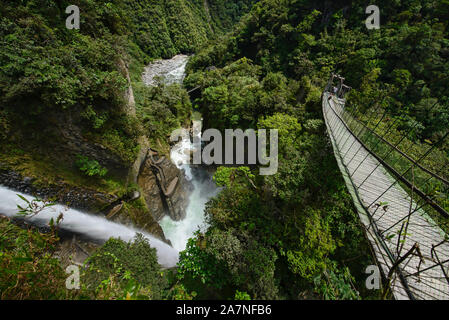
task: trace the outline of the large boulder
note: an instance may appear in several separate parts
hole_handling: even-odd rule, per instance
[[[147,158],[145,163],[142,168],[138,178],[138,184],[142,192],[147,205],[153,216],[159,222],[165,215],[169,215],[174,221],[179,221],[185,218],[187,205],[188,205],[188,196],[193,187],[191,183],[186,180],[184,172],[180,170],[167,158],[157,165],[163,170],[167,184],[166,188],[170,182],[177,177],[180,179],[172,195],[169,197],[164,196],[162,189],[156,177],[154,170],[151,166],[151,160]]]

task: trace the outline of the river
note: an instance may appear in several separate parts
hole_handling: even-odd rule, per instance
[[[184,172],[187,180],[192,182],[194,188],[192,192],[189,196],[189,203],[186,209],[186,217],[181,221],[173,221],[169,216],[165,216],[160,222],[162,228],[167,239],[169,239],[176,250],[181,251],[185,249],[188,239],[192,237],[197,230],[204,231],[207,229],[204,212],[206,204],[210,198],[217,194],[218,190],[209,173],[200,167],[192,167],[187,163],[190,152],[194,147],[190,139],[185,139],[171,149],[171,159],[176,166]],[[185,68],[188,61],[189,57],[185,55],[178,55],[170,59],[156,61],[147,66],[143,75],[143,80],[147,85],[152,86],[157,85],[157,79],[166,84],[176,83],[181,84],[185,76]],[[196,123],[199,128],[201,124]]]

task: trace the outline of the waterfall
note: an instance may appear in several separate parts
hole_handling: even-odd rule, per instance
[[[189,164],[190,156],[195,147],[188,136],[186,137],[171,149],[171,159],[179,169],[185,172],[186,179],[192,182],[194,188],[192,193],[189,196],[189,203],[186,209],[186,217],[181,221],[173,221],[169,216],[165,216],[160,223],[165,235],[171,242],[174,248],[179,251],[183,251],[186,247],[187,242],[189,238],[193,237],[195,232],[199,230],[203,232],[207,230],[207,225],[204,214],[205,206],[209,199],[217,194],[218,190],[215,184],[205,170],[201,168],[196,168],[196,175]],[[199,121],[194,121],[194,127],[202,128]],[[200,132],[195,133],[200,135]]]
[[[189,56],[180,54],[181,55],[177,55],[170,59],[165,59],[157,60],[145,67],[144,72],[142,78],[145,84],[149,86],[156,86],[158,83],[158,78],[161,78],[163,83],[167,84],[167,85],[175,83],[182,84],[185,76],[185,71]]]
[[[207,201],[217,193],[218,189],[208,173],[203,168],[196,168],[193,170],[190,165],[186,164],[190,158],[190,154],[195,149],[189,138],[185,137],[182,141],[175,146],[171,151],[171,159],[178,169],[183,170],[187,180],[191,182],[194,188],[192,192],[189,196],[189,203],[186,209],[186,217],[181,221],[173,221],[169,216],[165,216],[160,222],[166,238],[170,240],[173,246],[177,251],[181,251],[185,249],[188,239],[194,236],[196,230],[204,231],[208,228],[205,220],[204,211]],[[147,66],[142,77],[144,82],[149,86],[157,85],[157,78],[161,78],[165,84],[177,83],[181,84],[185,76],[185,70],[189,57],[185,55],[178,55],[170,59],[156,61]]]
[[[61,212],[63,215],[63,219],[60,224],[60,228],[67,231],[83,235],[89,238],[104,242],[111,238],[118,238],[127,242],[132,240],[137,233],[141,233],[148,239],[151,246],[156,249],[159,263],[163,266],[168,268],[176,266],[178,259],[178,252],[174,249],[162,241],[142,231],[116,223],[107,220],[106,218],[89,214],[60,205],[55,205],[45,209],[33,217],[26,217],[25,220],[35,225],[48,225],[52,217],[55,221]],[[17,214],[18,210],[17,205],[26,207],[25,201],[19,198],[18,193],[29,201],[33,201],[34,197],[13,191],[0,185],[0,213],[10,217],[22,217]]]
[[[107,220],[105,217],[96,216],[59,205],[49,207],[32,217],[25,217],[24,219],[35,225],[48,225],[52,217],[55,221],[61,212],[63,215],[63,219],[60,224],[60,228],[66,231],[79,234],[91,239],[104,242],[111,238],[119,238],[127,242],[132,240],[137,233],[141,233],[148,239],[151,246],[156,249],[159,263],[167,268],[176,266],[179,256],[179,252],[185,249],[187,240],[192,237],[197,230],[205,231],[207,227],[204,214],[205,205],[210,198],[216,194],[218,190],[207,172],[199,167],[195,173],[185,160],[193,149],[190,139],[185,139],[171,151],[171,157],[179,169],[183,169],[187,180],[191,181],[194,187],[193,191],[189,197],[189,204],[186,210],[186,219],[175,223],[168,215],[160,222],[167,239],[171,240],[173,247],[143,231]],[[157,85],[156,77],[162,77],[165,83],[181,83],[185,75],[185,68],[189,57],[185,55],[178,55],[171,59],[156,61],[145,68],[143,79],[147,85]],[[0,213],[12,217],[19,217],[17,205],[24,207],[26,203],[16,195],[19,194],[31,202],[32,196],[16,192],[0,185]]]

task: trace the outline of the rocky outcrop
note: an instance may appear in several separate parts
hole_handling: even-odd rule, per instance
[[[173,220],[178,221],[185,218],[188,201],[188,195],[193,189],[193,185],[185,179],[185,174],[180,170],[167,158],[158,158],[156,161],[147,155],[150,147],[147,138],[142,138],[140,143],[141,151],[136,161],[133,166],[130,177],[138,184],[141,190],[147,206],[155,220],[160,221],[165,215],[169,215]],[[185,75],[185,68],[189,57],[185,55],[177,55],[171,59],[155,61],[146,67],[142,77],[143,82],[148,86],[154,86],[159,84],[159,77],[166,84],[177,83],[181,83]]]
[[[150,144],[147,137],[145,136],[141,136],[138,141],[140,148],[138,155],[129,172],[128,181],[130,181],[135,184],[138,184],[138,177],[140,173],[140,171],[143,165],[146,160],[148,150],[150,146]]]
[[[138,140],[140,151],[133,164],[126,162],[111,149],[96,142],[95,136],[87,135],[83,128],[84,120],[75,109],[71,112],[49,114],[46,119],[49,123],[47,135],[55,138],[48,141],[50,152],[41,152],[49,157],[45,159],[45,163],[60,165],[58,173],[53,175],[49,180],[44,179],[45,173],[40,172],[34,176],[24,176],[20,168],[10,164],[0,163],[0,184],[17,191],[44,199],[48,199],[81,211],[103,216],[112,221],[136,228],[149,233],[168,243],[158,222],[167,214],[174,220],[179,221],[185,217],[189,191],[193,186],[185,179],[185,175],[168,159],[163,159],[159,165],[168,184],[161,186],[146,156],[150,145],[147,136],[141,136]],[[74,161],[78,155],[83,155],[90,159],[98,161],[100,165],[108,169],[108,174],[121,183],[125,187],[137,183],[140,187],[140,194],[134,197],[122,197],[109,193],[105,189],[97,190],[95,184],[83,183],[76,179],[66,179],[66,173],[75,175],[79,173]],[[123,61],[119,61],[119,67],[128,82],[128,87],[124,93],[125,102],[121,111],[132,117],[136,115],[135,101],[127,64]],[[179,72],[183,74],[184,58],[179,61]],[[169,186],[175,177],[179,178],[174,189]],[[48,170],[52,170],[50,165]]]
[[[78,155],[83,155],[90,159],[94,159],[98,161],[100,165],[107,168],[109,173],[112,174],[125,182],[129,169],[129,164],[125,163],[120,157],[102,144],[91,141],[84,136],[80,127],[74,123],[79,123],[83,120],[79,119],[79,115],[55,119],[54,124],[58,129],[58,133],[63,140],[57,143],[55,143],[53,147],[54,153],[53,157],[59,157],[55,160],[64,160],[71,164]]]
[[[129,72],[129,67],[127,63],[122,59],[120,59],[119,62],[119,67],[122,72],[125,76],[127,80],[128,84],[128,88],[126,90],[124,94],[125,102],[126,102],[123,106],[123,107],[122,111],[129,115],[134,116],[136,115],[135,100]]]
[[[85,239],[78,235],[60,230],[58,233],[59,241],[55,246],[55,251],[53,252],[53,256],[59,259],[64,270],[71,265],[77,265],[81,267],[86,260],[101,244]],[[47,226],[38,227],[31,224],[22,218],[14,218],[12,219],[0,213],[0,220],[6,220],[20,228],[27,230],[37,231],[41,233],[48,233],[52,230]]]
[[[139,199],[129,202],[130,203],[124,202],[119,204],[115,206],[107,213],[105,211],[105,215],[111,214],[110,220],[114,222],[122,224],[131,227],[137,228],[144,231],[169,244],[171,243],[165,238],[163,230],[146,205],[145,200],[140,196]]]
[[[156,221],[160,221],[164,216],[166,212],[166,208],[164,206],[164,200],[160,191],[156,177],[153,172],[150,165],[145,162],[143,166],[142,170],[138,177],[138,184],[143,194],[146,204],[150,211],[152,215]]]
[[[189,196],[190,192],[193,191],[193,186],[190,181],[185,178],[185,174],[174,165],[171,160],[165,159],[160,165],[161,169],[164,171],[167,181],[171,181],[177,177],[179,178],[178,184],[174,192],[167,200],[169,208],[168,214],[173,220],[178,221],[185,219],[187,204],[188,206]]]
[[[190,182],[185,179],[184,173],[179,170],[169,159],[165,158],[157,165],[163,170],[166,181],[172,181],[177,178],[179,178],[176,188],[170,197],[165,197],[153,167],[151,159],[147,157],[141,169],[138,179],[138,184],[142,191],[146,203],[154,218],[159,222],[165,215],[169,215],[173,220],[178,221],[185,218],[186,210],[188,203],[188,195],[193,187]]]

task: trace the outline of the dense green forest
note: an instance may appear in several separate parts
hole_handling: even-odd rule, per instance
[[[279,172],[271,177],[251,177],[233,169],[219,169],[215,177],[227,187],[209,204],[206,211],[211,227],[207,233],[190,242],[187,252],[181,259],[182,274],[201,279],[212,286],[238,288],[257,298],[298,298],[299,291],[308,297],[316,295],[326,298],[343,298],[368,297],[361,282],[363,269],[370,259],[362,233],[335,164],[331,148],[326,141],[321,112],[321,93],[332,70],[344,75],[353,90],[347,101],[366,109],[385,96],[384,105],[393,119],[400,117],[397,132],[406,131],[412,126],[419,128],[405,149],[419,155],[426,143],[434,143],[447,132],[449,125],[448,92],[448,3],[444,1],[377,1],[382,13],[380,30],[367,30],[365,26],[366,1],[260,1],[235,29],[223,39],[193,57],[189,66],[190,73],[186,81],[188,87],[202,87],[202,96],[194,102],[202,112],[209,128],[279,128]],[[448,177],[447,160],[449,149],[447,144],[440,148],[440,153],[426,163]],[[422,144],[422,148],[410,148],[411,142]],[[219,270],[215,269],[216,264],[224,267]],[[213,64],[214,70],[206,69]]]
[[[185,93],[173,88],[164,93],[151,91],[142,84],[141,76],[144,65],[157,58],[167,58],[179,53],[192,53],[211,39],[218,37],[228,30],[248,8],[253,1],[209,1],[210,7],[207,14],[202,1],[67,1],[32,0],[28,1],[0,1],[1,18],[0,83],[0,144],[3,151],[0,156],[1,161],[5,167],[20,171],[29,176],[38,176],[42,185],[52,184],[61,177],[69,184],[89,184],[100,190],[111,192],[123,187],[124,173],[137,156],[139,149],[138,137],[145,134],[154,140],[159,138],[165,143],[166,133],[184,123],[189,115],[190,102],[185,100]],[[89,158],[84,162],[96,163],[109,169],[109,176],[97,181],[87,180],[78,174],[77,163],[80,156]],[[80,24],[84,27],[75,32],[65,27],[65,8],[71,4],[78,5],[82,11]],[[108,158],[94,151],[90,155],[82,154],[71,146],[78,143],[69,136],[75,136],[91,145],[100,144],[105,148]],[[137,114],[128,113],[123,93],[132,84],[136,101]],[[156,95],[161,103],[155,107],[154,100],[150,106],[147,97]],[[131,83],[126,81],[129,69]],[[150,119],[152,125],[145,125]]]
[[[392,139],[414,128],[403,145],[411,155],[418,155],[445,135],[449,126],[449,2],[445,0],[379,0],[376,4],[381,10],[381,29],[369,31],[365,25],[367,1],[284,0],[238,1],[203,0],[105,1],[77,0],[71,1],[23,0],[0,2],[0,141],[2,166],[41,178],[38,183],[54,183],[60,177],[74,185],[86,184],[95,189],[115,193],[128,191],[133,188],[122,175],[139,153],[139,137],[146,135],[151,141],[166,144],[171,130],[189,123],[192,110],[201,112],[205,128],[279,129],[279,170],[274,176],[260,176],[256,167],[217,167],[213,179],[222,190],[207,203],[205,213],[209,228],[188,241],[176,270],[164,270],[158,265],[155,250],[140,236],[129,244],[112,238],[90,256],[88,266],[82,273],[82,290],[68,293],[63,287],[66,275],[52,254],[59,235],[53,230],[46,235],[34,230],[26,231],[5,220],[0,220],[0,268],[9,271],[0,273],[0,298],[20,299],[380,299],[382,292],[367,290],[365,268],[375,263],[362,226],[335,160],[322,115],[322,93],[332,71],[342,74],[352,89],[348,97],[348,108],[355,110],[362,119],[372,106],[379,105],[389,113],[381,129],[396,121]],[[193,54],[187,66],[186,89],[176,85],[147,88],[141,81],[143,66],[157,58],[169,58],[179,53]],[[88,141],[101,144],[114,155],[110,161],[67,152],[59,146],[69,142],[64,133],[73,128]],[[448,179],[449,143],[447,139],[424,164]],[[83,10],[80,32],[67,31],[61,19],[68,4],[78,4]],[[134,91],[137,114],[127,113],[123,94],[131,84]],[[17,270],[25,272],[36,286],[28,286]],[[441,206],[449,211],[448,195],[442,191]],[[199,88],[191,97],[186,91]]]

